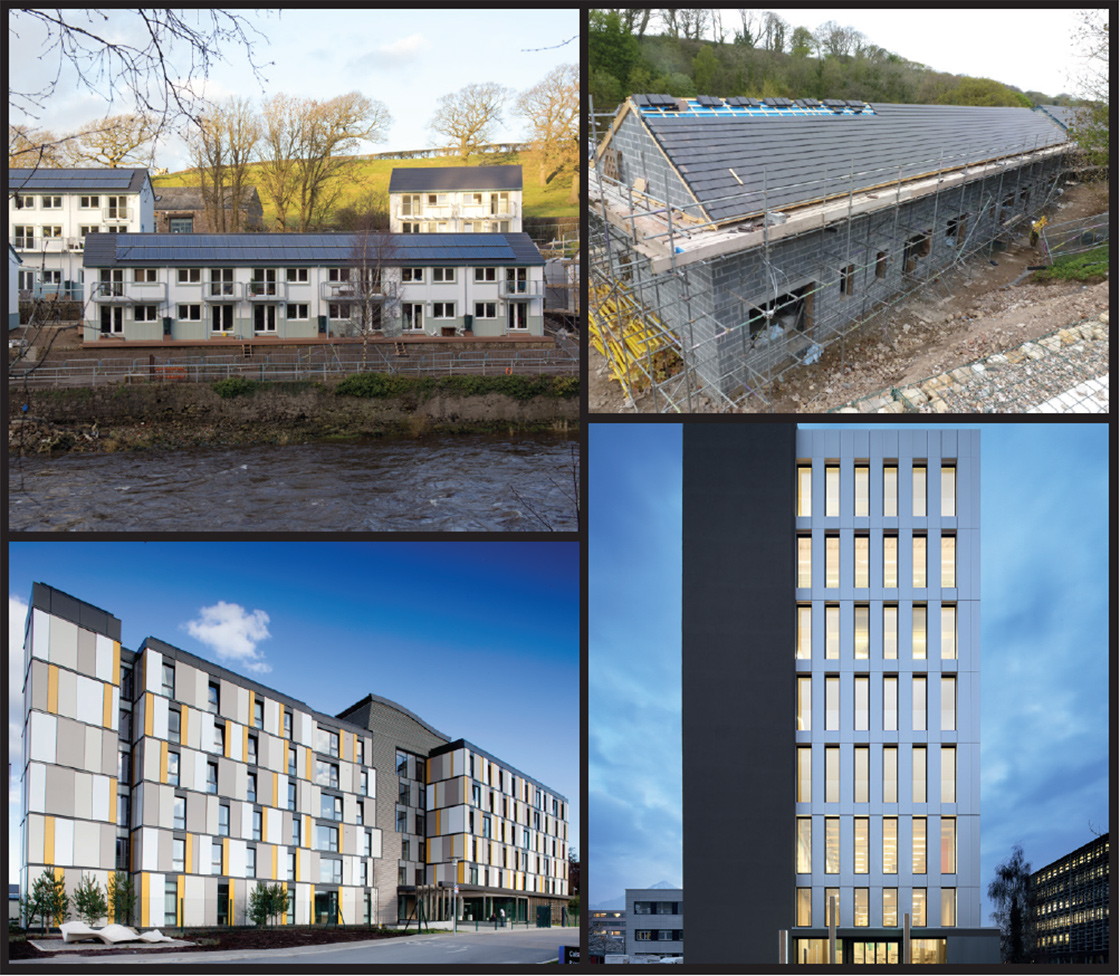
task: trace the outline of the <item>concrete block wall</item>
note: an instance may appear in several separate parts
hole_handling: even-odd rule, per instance
[[[628,112],[610,142],[610,148],[621,153],[619,164],[619,178],[623,184],[632,187],[638,178],[646,180],[649,193],[658,200],[666,201],[675,207],[682,208],[691,207],[686,211],[689,215],[703,219],[693,197],[651,137],[644,125],[633,112]]]

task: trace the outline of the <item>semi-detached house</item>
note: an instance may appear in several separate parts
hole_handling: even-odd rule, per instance
[[[84,259],[86,270],[84,339],[108,338],[145,341],[341,337],[361,334],[493,337],[543,335],[544,260],[528,235],[517,233],[423,234],[297,234],[265,235],[96,234],[87,238]]]

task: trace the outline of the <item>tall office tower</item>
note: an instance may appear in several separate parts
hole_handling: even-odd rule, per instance
[[[798,430],[792,424],[688,425],[684,434],[682,636],[684,883],[700,912],[689,918],[689,963],[777,962],[782,942],[792,963],[827,961],[829,902],[837,904],[837,962],[897,963],[902,958],[904,915],[911,915],[910,960],[917,962],[998,962],[998,932],[980,928],[979,821],[979,433],[974,431]]]

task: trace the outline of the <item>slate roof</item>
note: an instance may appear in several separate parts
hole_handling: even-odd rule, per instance
[[[643,115],[641,119],[669,161],[713,221],[721,222],[760,214],[765,206],[774,209],[894,182],[900,174],[904,179],[1064,143],[1067,137],[1048,118],[1024,108],[873,104],[874,115],[681,117]]]
[[[36,169],[28,168],[9,168],[8,190],[29,193],[50,191],[64,193],[139,192],[148,177],[147,169],[121,168],[51,168],[41,167]]]
[[[355,236],[348,233],[322,234],[156,234],[87,234],[83,262],[86,267],[223,266],[257,267],[342,266],[349,264]],[[379,235],[388,241],[392,252],[384,257],[384,264],[395,266],[501,266],[544,265],[544,260],[527,233],[489,234],[476,233],[460,234],[417,234]]]
[[[483,190],[522,190],[522,169],[520,165],[504,166],[413,167],[392,169],[389,193],[402,192],[466,191]]]
[[[204,211],[205,207],[201,187],[159,187],[156,192],[156,197],[154,209],[158,211]],[[250,186],[245,189],[245,211],[251,215],[263,215],[263,209],[256,186]],[[233,199],[226,199],[224,209],[231,209]]]

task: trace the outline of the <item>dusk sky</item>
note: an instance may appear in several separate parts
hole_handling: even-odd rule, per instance
[[[122,621],[122,645],[133,650],[149,635],[249,677],[333,716],[372,693],[397,701],[452,739],[465,738],[568,798],[570,847],[580,851],[580,551],[577,543],[410,543],[18,542],[9,544],[9,751],[13,772],[9,788],[10,882],[18,881],[22,702],[20,667],[26,610],[33,582],[43,582],[111,613]]]
[[[237,95],[258,102],[277,93],[326,99],[355,90],[386,105],[394,119],[383,142],[364,144],[360,152],[418,149],[447,142],[426,129],[439,98],[472,83],[496,82],[519,93],[535,85],[557,65],[578,63],[580,13],[574,9],[519,9],[514,17],[507,10],[449,9],[434,15],[412,9],[321,8],[275,10],[237,10],[250,27],[254,61],[261,66],[261,79],[255,78],[240,42],[228,41],[205,80],[197,70],[195,92],[213,100]],[[123,92],[114,92],[115,104],[108,104],[104,82],[95,94],[80,85],[72,68],[64,64],[55,96],[35,108],[17,98],[11,106],[12,121],[63,134],[103,117],[135,110]],[[37,92],[58,70],[57,51],[43,50],[44,29],[32,19],[10,13],[10,77],[19,79],[18,89]],[[116,41],[142,45],[143,23],[136,15],[108,10],[87,19],[83,10],[71,10],[71,23]],[[173,136],[155,164],[175,171],[189,165],[182,140]],[[507,111],[494,133],[497,141],[522,140],[526,121]],[[178,81],[186,78],[189,62],[185,46],[172,45],[168,73]],[[188,26],[206,29],[211,23],[206,9],[198,26],[191,10],[184,16]]]
[[[979,427],[981,434],[981,885],[984,895],[998,865],[1018,842],[1035,869],[1088,842],[1109,828],[1109,508],[1108,425],[1000,424],[918,426],[942,429]],[[587,898],[589,906],[619,905],[625,888],[681,882],[680,622],[681,430],[679,424],[592,424],[589,434],[589,634]],[[992,925],[985,896],[981,925]]]

